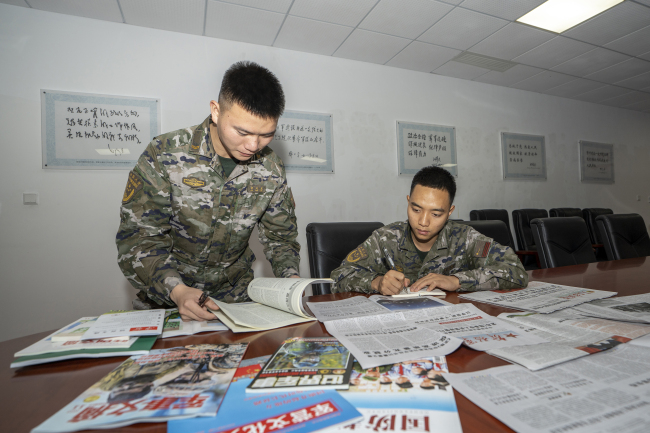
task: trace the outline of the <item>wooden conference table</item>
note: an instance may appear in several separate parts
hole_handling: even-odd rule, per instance
[[[49,331],[0,343],[0,432],[27,432],[55,413],[126,359],[122,357],[91,359],[79,359],[14,369],[8,368],[14,353],[48,335]],[[617,291],[620,296],[647,293],[650,279],[650,259],[637,258],[542,270],[529,271],[532,280],[602,290]],[[229,331],[224,331],[158,340],[153,349],[167,348],[195,344],[250,342],[245,358],[252,358],[273,353],[283,340],[297,336],[315,337],[329,335],[318,321],[283,328],[255,333],[234,334]],[[464,433],[511,432],[509,428],[473,404],[459,393],[454,393]],[[446,358],[450,371],[455,373],[476,371],[508,363],[497,358],[462,346]],[[114,430],[121,432],[166,432],[166,423],[142,423]],[[308,297],[304,300],[317,302],[341,299],[359,294],[337,294]],[[476,302],[480,309],[494,316],[509,310]],[[454,293],[449,293],[445,299],[452,303],[464,302]]]

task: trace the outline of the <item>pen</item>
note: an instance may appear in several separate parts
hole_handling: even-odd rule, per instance
[[[205,292],[204,291],[199,299],[198,303],[200,307],[204,307],[204,306],[208,299],[208,294]]]
[[[383,247],[383,250],[387,261],[391,270],[395,270],[395,265],[386,248],[387,247]]]

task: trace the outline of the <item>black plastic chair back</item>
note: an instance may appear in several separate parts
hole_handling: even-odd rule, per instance
[[[541,268],[551,268],[596,262],[596,257],[594,253],[585,221],[579,217],[557,217],[555,218],[539,218],[531,221],[532,232],[536,242]]]
[[[608,260],[616,260],[639,257],[650,256],[650,238],[643,218],[637,214],[607,214],[596,217],[596,221],[605,249]]]

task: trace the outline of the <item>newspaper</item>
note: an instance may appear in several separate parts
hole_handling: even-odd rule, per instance
[[[650,294],[637,295],[618,297],[610,299],[597,300],[574,307],[575,310],[589,316],[622,321],[645,323],[650,323]]]
[[[475,372],[454,374],[442,373],[454,389],[517,432],[544,433],[622,432],[629,433],[646,433],[650,424],[650,349],[642,347],[625,344],[608,351],[536,372],[531,372],[519,366],[509,365]]]
[[[496,348],[487,352],[492,355],[521,365],[534,371],[603,351],[650,333],[650,326],[646,325],[618,322],[595,318],[576,318],[569,309],[549,314],[525,313],[503,313],[497,317],[521,325],[523,332],[547,339],[547,343],[525,346]]]
[[[212,299],[221,310],[211,310],[220,320],[234,332],[251,332],[276,328],[316,320],[303,309],[302,300],[305,289],[312,283],[332,283],[332,279],[282,278],[255,278],[250,283],[247,290],[249,297],[255,302],[229,304]]]
[[[488,315],[471,304],[461,304],[431,308],[398,311],[387,314],[326,321],[325,326],[328,332],[344,344],[356,358],[363,368],[369,368],[381,365],[411,360],[416,358],[446,355],[453,352],[463,343],[477,350],[485,350],[505,346],[542,343],[548,341],[541,337],[520,331],[516,325]]]
[[[524,311],[531,311],[541,313],[549,313],[598,299],[608,298],[617,294],[616,292],[603,291],[566,286],[555,284],[533,281],[524,289],[484,291],[458,295],[460,298]]]

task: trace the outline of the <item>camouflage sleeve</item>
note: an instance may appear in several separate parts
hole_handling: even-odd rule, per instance
[[[466,243],[470,270],[453,274],[459,279],[461,286],[460,291],[475,291],[499,289],[506,289],[526,287],[528,283],[528,275],[517,256],[511,248],[499,244],[490,238],[481,235],[473,239],[469,236]]]
[[[348,254],[346,258],[339,267],[332,272],[331,277],[335,282],[331,286],[331,293],[349,292],[353,291],[365,293],[374,293],[371,287],[371,283],[377,276],[381,276],[387,273],[388,269],[382,260],[383,256],[380,252],[379,234],[375,231],[365,242]]]
[[[287,185],[286,179],[283,175],[284,180],[280,188],[276,190],[266,211],[259,222],[259,239],[263,247],[265,255],[271,264],[275,277],[285,278],[295,275],[299,275],[300,247],[297,241],[297,221],[295,213],[295,204],[291,190]]]
[[[170,223],[171,213],[171,186],[159,164],[157,156],[156,141],[152,141],[141,155],[136,165],[129,175],[121,207],[121,220],[116,239],[118,251],[118,264],[126,278],[135,288],[146,292],[147,297],[159,304],[174,305],[168,295],[175,286],[183,282],[177,270],[177,263],[171,254],[172,240],[169,234],[171,227]]]

